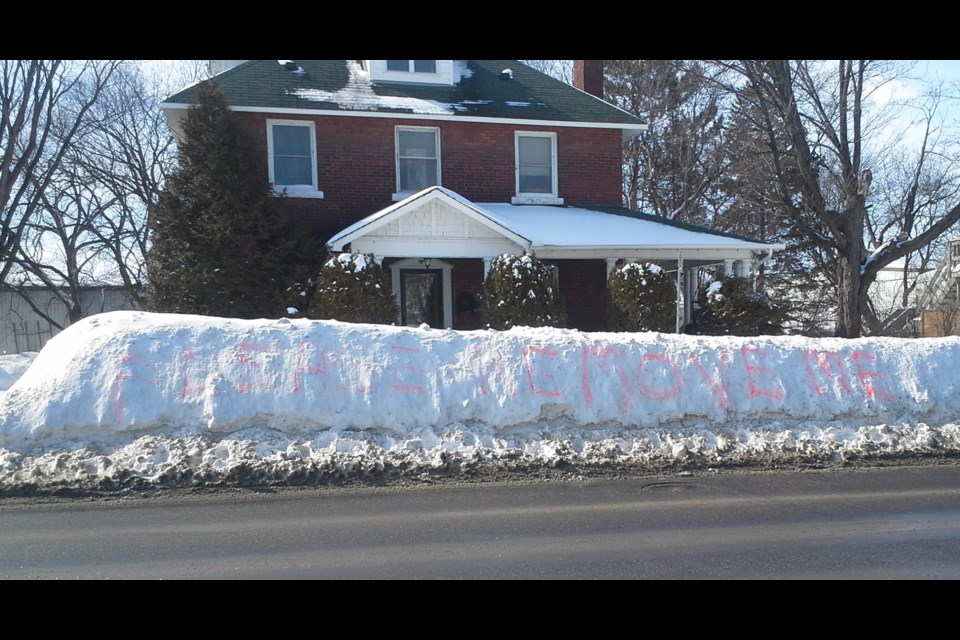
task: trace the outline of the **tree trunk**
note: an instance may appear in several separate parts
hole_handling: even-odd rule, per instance
[[[845,240],[844,245],[839,251],[838,277],[839,289],[837,316],[836,337],[856,338],[861,337],[863,308],[866,297],[862,288],[863,280],[861,270],[864,250],[863,243],[863,236],[866,213],[862,196],[856,196],[841,218],[840,230]]]

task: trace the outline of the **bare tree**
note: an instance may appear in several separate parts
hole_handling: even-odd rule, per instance
[[[89,279],[91,267],[97,258],[99,241],[92,232],[107,205],[93,185],[64,170],[66,164],[39,195],[41,205],[28,222],[15,262],[19,268],[10,273],[11,284],[36,314],[58,329],[64,328],[61,319],[36,305],[27,290],[36,286],[43,286],[57,299],[66,306],[70,324],[82,318],[81,289],[83,285],[92,283]]]
[[[650,125],[649,131],[629,141],[624,148],[624,205],[671,219],[708,223],[716,211],[722,208],[726,197],[717,187],[726,169],[726,159],[722,151],[724,143],[723,93],[705,77],[707,71],[696,61],[661,60],[611,60],[606,64],[605,95],[608,101],[648,121]]]
[[[960,199],[960,154],[942,115],[943,89],[937,85],[927,94],[909,104],[909,113],[917,114],[913,129],[918,135],[914,145],[885,154],[877,160],[880,170],[874,180],[876,196],[867,221],[867,237],[873,249],[910,235],[914,229],[929,227],[946,214]],[[864,320],[871,333],[887,333],[891,316],[915,315],[915,304],[921,281],[916,275],[932,270],[946,256],[947,240],[942,234],[925,246],[899,260],[896,265],[901,271],[896,293],[900,299],[888,301],[889,309],[879,309],[872,295]]]
[[[173,72],[145,75],[139,64],[128,62],[112,67],[111,82],[103,85],[86,107],[78,127],[60,153],[56,168],[35,183],[34,202],[28,216],[21,216],[16,245],[10,255],[7,285],[17,289],[29,305],[28,288],[46,286],[69,310],[70,323],[82,317],[81,290],[88,285],[122,286],[132,306],[142,305],[145,279],[148,215],[175,160],[174,142],[159,105],[164,97],[191,78],[183,74],[196,66],[164,65]],[[60,329],[63,321],[35,307],[35,312]]]
[[[5,60],[0,62],[0,284],[6,284],[12,271],[18,267],[25,233],[44,204],[43,197],[76,139],[84,134],[90,125],[89,112],[101,95],[112,84],[119,61]]]
[[[872,185],[874,174],[884,168],[879,159],[892,151],[878,145],[892,111],[872,109],[871,95],[905,70],[897,64],[863,60],[824,62],[810,61],[762,60],[719,63],[722,69],[736,73],[736,81],[726,86],[739,100],[750,105],[756,115],[757,134],[765,140],[770,165],[767,177],[778,189],[779,206],[793,224],[808,231],[811,241],[828,257],[835,270],[836,292],[836,335],[844,337],[859,337],[863,330],[863,318],[868,309],[868,290],[880,270],[894,261],[925,248],[960,219],[960,205],[954,199],[927,217],[919,216],[908,197],[887,212],[886,221],[873,227],[877,244],[871,251],[866,242],[876,194]],[[929,173],[922,156],[916,167],[918,185]]]
[[[78,148],[75,156],[74,175],[87,177],[95,186],[102,209],[89,230],[94,237],[101,269],[106,262],[112,275],[113,283],[122,285],[131,301],[138,305],[142,303],[148,242],[149,209],[157,200],[167,176],[177,162],[173,138],[159,105],[164,98],[186,80],[194,80],[201,67],[185,64],[192,61],[178,61],[184,64],[174,66],[171,74],[162,76],[145,74],[139,65],[127,65],[121,70],[115,89],[105,93],[94,110],[96,125]]]

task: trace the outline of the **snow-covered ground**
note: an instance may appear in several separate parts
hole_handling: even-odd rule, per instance
[[[750,462],[811,464],[912,454],[952,455],[960,451],[960,338],[913,340],[702,337],[651,333],[583,333],[573,330],[517,328],[507,332],[438,330],[303,320],[240,320],[133,312],[111,312],[87,318],[54,337],[38,355],[7,357],[0,370],[0,428],[0,491],[116,488],[129,486],[411,480],[543,470],[651,470],[735,466]]]

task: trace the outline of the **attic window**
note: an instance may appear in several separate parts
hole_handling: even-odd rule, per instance
[[[454,84],[453,61],[449,60],[370,60],[368,65],[371,80],[375,82],[411,84],[435,84],[450,85]]]
[[[435,74],[437,70],[437,60],[387,60],[387,70],[397,72],[422,73],[426,73]]]

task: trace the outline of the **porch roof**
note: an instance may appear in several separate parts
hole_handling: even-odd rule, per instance
[[[584,207],[487,203],[474,203],[451,190],[440,187],[431,187],[359,221],[334,236],[328,243],[330,250],[341,251],[350,243],[387,257],[410,246],[402,255],[442,257],[490,257],[493,250],[533,251],[540,258],[613,258],[671,260],[681,254],[691,266],[730,259],[749,259],[759,252],[766,254],[785,247],[781,244],[771,244],[733,236],[692,225],[680,224],[616,207]],[[410,215],[427,211],[430,202],[442,202],[446,216],[459,215],[475,222],[506,243],[492,243],[488,237],[470,244],[468,235],[451,234],[447,224],[441,234],[436,233],[436,225],[420,225],[418,230],[388,231],[385,225]],[[457,250],[445,253],[445,248]]]

